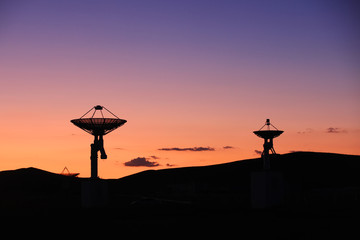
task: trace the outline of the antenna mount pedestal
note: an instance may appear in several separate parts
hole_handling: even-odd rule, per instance
[[[101,135],[99,136],[95,135],[94,141],[95,142],[90,145],[91,147],[91,158],[90,156],[91,162],[91,178],[94,179],[98,178],[98,151],[100,151],[101,155],[101,159],[107,159],[107,156],[104,149],[103,142],[103,135]]]

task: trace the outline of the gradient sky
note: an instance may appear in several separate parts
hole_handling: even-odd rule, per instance
[[[105,178],[116,178],[148,169],[206,165],[257,157],[257,151],[262,149],[262,141],[251,132],[263,126],[266,118],[285,133],[274,141],[278,154],[293,151],[315,151],[360,154],[360,52],[359,5],[354,1],[334,0],[232,1],[225,0],[213,1],[159,1],[145,0],[113,1],[95,0],[39,1],[6,0],[0,2],[0,96],[1,106],[0,171],[31,166],[58,173],[66,166],[84,178],[90,175],[90,144],[93,140],[92,136],[73,126],[69,120],[80,117],[94,105],[103,105],[129,122],[104,138],[108,159],[99,161],[99,176]],[[152,168],[124,166],[124,163],[139,158],[146,162],[156,162],[161,165]],[[195,147],[213,148],[213,151],[164,151],[160,148],[191,148]]]

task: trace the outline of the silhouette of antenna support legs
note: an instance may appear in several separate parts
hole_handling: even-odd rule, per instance
[[[265,170],[269,170],[270,168],[270,162],[269,153],[271,150],[272,154],[276,154],[276,153],[273,147],[273,138],[267,139],[268,138],[263,139],[265,140],[263,145],[264,149],[262,153],[263,163],[264,168]]]
[[[96,135],[95,134],[94,143],[90,145],[91,147],[91,158],[90,156],[91,164],[91,178],[93,179],[97,179],[98,177],[98,151],[100,151],[101,155],[101,159],[107,159],[107,156],[105,150],[104,151],[103,137],[101,134],[100,136]]]

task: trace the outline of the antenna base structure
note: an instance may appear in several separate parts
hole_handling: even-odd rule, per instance
[[[93,143],[90,145],[91,149],[91,154],[90,158],[91,162],[91,178],[97,178],[98,176],[98,151],[100,151],[101,155],[101,159],[107,159],[107,156],[105,152],[104,147],[103,135],[94,135],[94,143]]]
[[[126,123],[127,121],[119,118],[111,112],[106,108],[104,106],[96,105],[87,112],[80,118],[71,120],[72,123],[83,130],[94,136],[94,141],[91,145],[91,153],[90,157],[91,163],[91,179],[98,179],[98,153],[100,150],[101,159],[108,159],[104,147],[104,143],[103,136],[111,132]],[[102,110],[104,109],[114,117],[111,118],[105,118]],[[94,117],[98,110],[101,114],[101,117]],[[92,117],[84,117],[93,111]]]
[[[261,155],[263,160],[263,166],[265,170],[269,170],[270,168],[270,152],[271,150],[272,154],[276,154],[275,150],[273,146],[273,138],[275,138],[281,135],[284,131],[279,130],[274,126],[270,123],[270,119],[266,119],[266,123],[257,131],[252,132],[259,137],[264,139],[263,150],[263,151]],[[266,130],[262,130],[266,125],[267,129]],[[276,130],[271,130],[270,127],[271,126]]]

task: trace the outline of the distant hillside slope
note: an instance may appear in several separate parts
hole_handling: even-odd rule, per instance
[[[119,179],[115,181],[125,190],[136,192],[140,190],[145,192],[156,191],[168,185],[185,184],[189,183],[193,184],[206,185],[221,186],[229,188],[239,188],[248,189],[250,182],[250,175],[252,171],[258,171],[262,169],[262,159],[259,158],[255,159],[243,160],[222,164],[198,167],[175,168],[160,170],[150,170],[142,172]],[[271,170],[283,172],[286,181],[300,183],[309,188],[326,187],[360,186],[360,156],[328,153],[304,152],[297,152],[274,156],[271,160]]]
[[[259,158],[208,166],[177,168],[144,171],[139,173],[118,179],[105,180],[108,184],[110,206],[118,206],[120,202],[124,205],[129,204],[140,198],[153,198],[189,202],[197,204],[237,204],[246,207],[250,207],[251,173],[262,169],[262,162]],[[360,156],[326,153],[304,152],[297,152],[273,156],[271,163],[271,170],[282,172],[284,180],[287,202],[298,202],[304,204],[309,202],[324,201],[320,199],[338,199],[343,198],[345,202],[354,201],[349,206],[357,205],[360,200]],[[15,207],[31,207],[35,206],[48,207],[79,207],[81,202],[81,182],[87,179],[68,177],[33,168],[25,168],[16,170],[0,172],[0,208]]]
[[[32,168],[25,168],[0,172],[0,190],[1,194],[0,203],[0,208],[15,207],[57,207],[74,205],[75,201],[78,206],[80,195],[80,183],[79,179],[65,176],[49,172],[31,167]]]
[[[171,199],[179,201],[189,201],[196,205],[209,207],[222,206],[249,208],[251,204],[251,174],[255,171],[262,171],[262,159],[258,158],[210,166],[178,168],[159,170],[150,170],[115,180],[108,180],[113,199],[119,199],[123,196],[133,195],[138,197]],[[360,156],[326,153],[304,152],[296,152],[282,155],[273,156],[271,160],[271,170],[281,172],[284,180],[284,204],[291,208],[322,208],[329,207],[333,208],[344,207],[353,208],[360,205]]]

